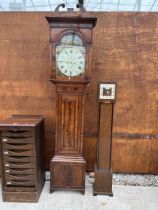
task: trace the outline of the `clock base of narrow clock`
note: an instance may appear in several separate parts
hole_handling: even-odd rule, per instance
[[[83,195],[85,192],[85,177],[86,163],[83,157],[76,157],[58,156],[53,157],[50,164],[50,177],[51,175],[50,182],[50,193],[51,193],[55,190],[60,190],[62,189],[67,190],[71,190],[80,191]]]
[[[95,182],[93,184],[93,193],[94,197],[96,195],[106,195],[113,196],[112,187],[112,180],[113,172],[110,170],[97,170],[96,168],[95,173]]]

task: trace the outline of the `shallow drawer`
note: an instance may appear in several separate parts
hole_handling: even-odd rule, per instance
[[[29,163],[30,162],[34,162],[34,157],[30,157],[20,156],[22,157],[18,156],[12,157],[6,155],[3,157],[4,163],[5,164],[7,162],[11,162],[15,164],[17,162],[25,162]]]
[[[33,131],[31,130],[9,130],[5,131],[2,131],[1,134],[2,137],[32,137],[33,135]]]
[[[35,180],[35,176],[34,175],[30,175],[18,174],[15,175],[5,174],[5,180],[7,181],[12,180],[16,181],[15,180],[21,181],[20,180],[30,181],[31,180]]]
[[[19,186],[16,185],[6,185],[4,186],[4,190],[8,192],[32,192],[36,191],[35,183],[34,182],[30,184],[32,185],[25,185],[27,186],[23,185],[19,185],[21,186],[18,185]]]
[[[5,183],[7,186],[35,186],[35,181],[31,180],[23,181],[14,180],[10,180]]]
[[[35,170],[32,168],[24,169],[26,168],[13,168],[15,169],[11,168],[6,168],[4,171],[5,174],[12,174],[10,175],[15,174],[15,175],[18,174],[24,174],[22,175],[26,174],[24,175],[28,174],[27,175],[31,174],[35,174]]]
[[[9,149],[18,150],[29,150],[33,149],[33,144],[14,144],[12,143],[8,144],[10,143],[6,143],[3,145],[3,149],[5,150]]]
[[[10,168],[8,169],[13,168],[26,168],[24,169],[28,168],[31,169],[29,168],[34,168],[35,166],[36,165],[32,162],[33,163],[23,162],[14,162],[16,163],[10,162],[6,162],[4,165],[5,169],[6,169]]]
[[[22,150],[3,150],[3,155],[6,156],[4,155],[11,156],[33,156],[34,154],[33,150],[26,150],[28,151]]]
[[[16,137],[14,138],[12,137],[13,138],[9,137],[4,136],[6,137],[1,137],[2,141],[3,144],[8,143],[18,144],[21,143],[32,143],[33,142],[33,138],[31,137],[25,137],[21,138],[23,137],[18,138]]]

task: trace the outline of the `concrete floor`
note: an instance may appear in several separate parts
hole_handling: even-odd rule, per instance
[[[49,195],[49,181],[46,181],[45,185],[38,203],[13,203],[3,202],[2,200],[1,191],[0,194],[0,210],[158,210],[158,187],[147,187],[133,186],[113,185],[113,191],[114,195],[113,197],[105,196],[97,195],[99,196],[92,196],[92,185],[86,181],[86,190],[85,195],[81,195],[79,192],[67,191],[56,191]]]

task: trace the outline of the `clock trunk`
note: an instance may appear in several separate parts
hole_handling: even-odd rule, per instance
[[[69,189],[78,190],[84,193],[85,187],[85,177],[86,163],[82,153],[83,149],[83,129],[84,111],[83,113],[84,105],[84,101],[86,90],[86,84],[76,84],[72,83],[66,84],[60,83],[62,84],[56,84],[56,98],[57,96],[56,105],[57,114],[56,119],[56,123],[57,127],[56,128],[55,155],[52,159],[50,164],[51,174],[51,179],[50,192],[52,192],[56,189]]]

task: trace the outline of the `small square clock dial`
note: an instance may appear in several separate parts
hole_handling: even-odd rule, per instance
[[[114,83],[100,83],[99,86],[99,99],[104,100],[115,100],[116,90],[116,84]]]

